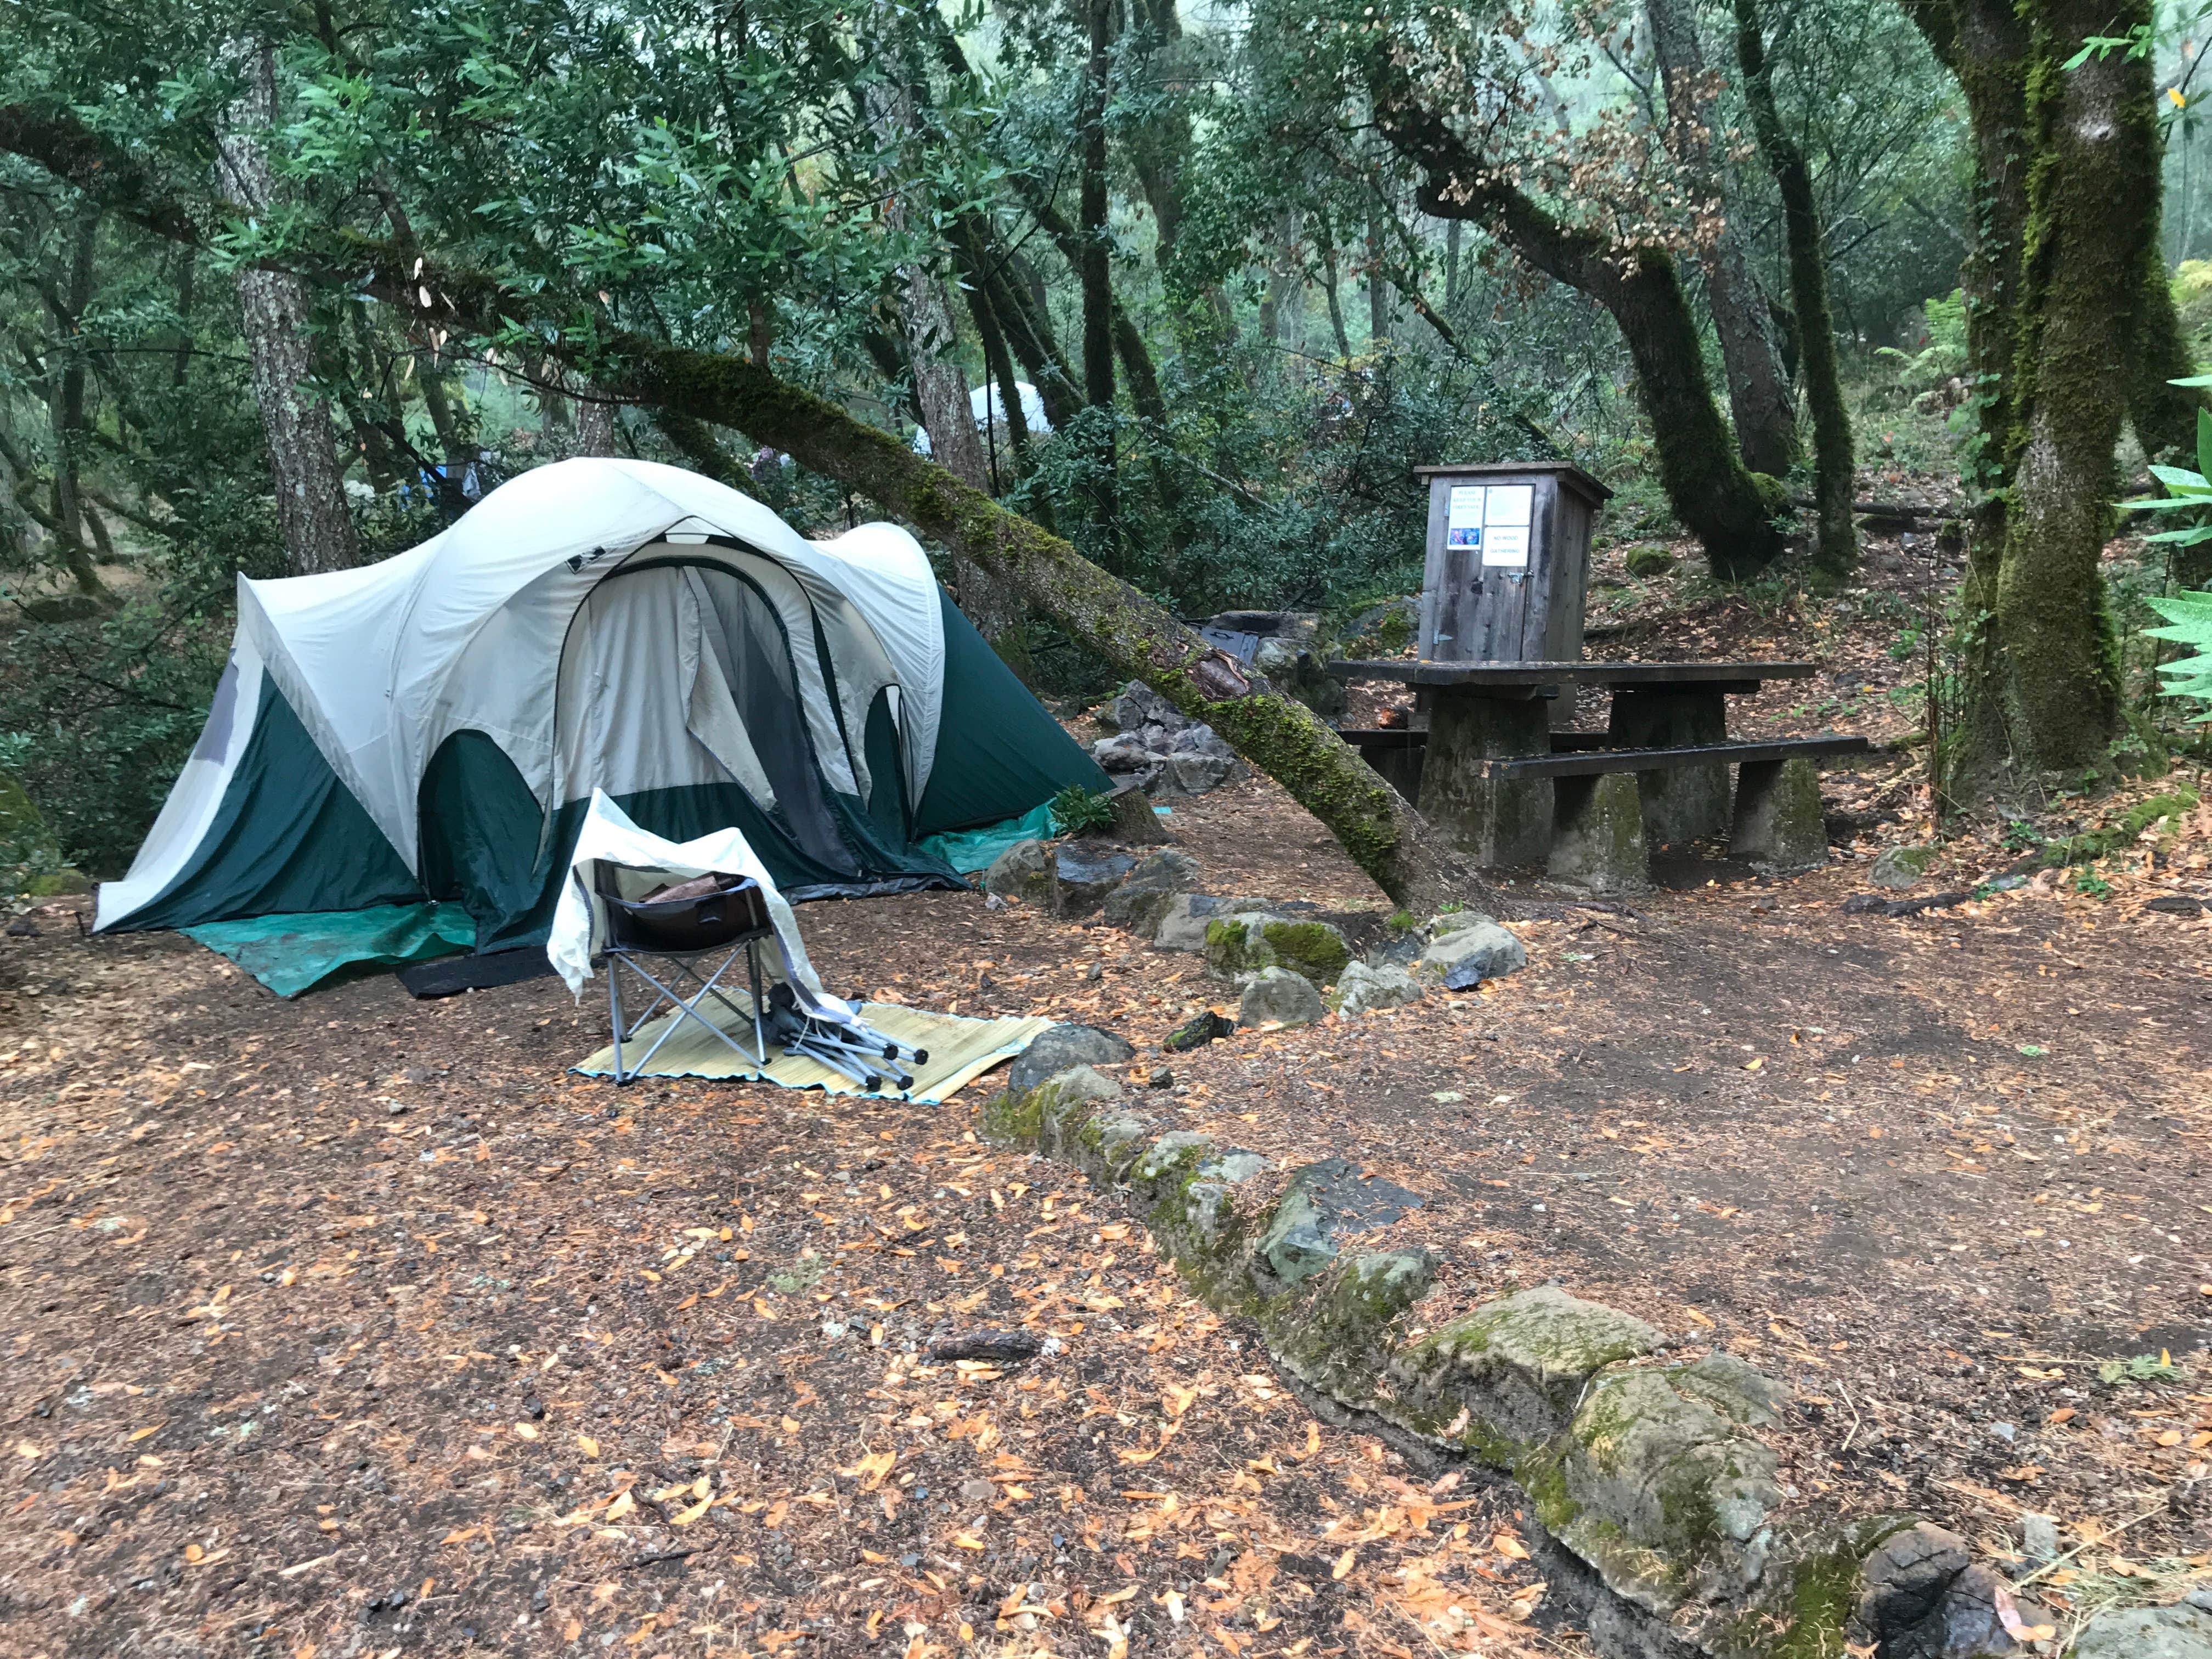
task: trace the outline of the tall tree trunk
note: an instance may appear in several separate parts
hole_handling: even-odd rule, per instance
[[[1389,291],[1382,270],[1384,260],[1383,234],[1379,220],[1370,217],[1366,230],[1367,275],[1370,319],[1369,352],[1380,352],[1387,348],[1391,337]]]
[[[1798,446],[1790,387],[1778,362],[1765,319],[1765,303],[1750,276],[1733,215],[1725,161],[1713,154],[1717,124],[1717,78],[1709,74],[1698,31],[1696,0],[1646,0],[1655,52],[1665,91],[1668,146],[1694,197],[1693,216],[1703,223],[1696,241],[1707,301],[1723,362],[1740,455],[1750,471],[1781,477],[1797,459]]]
[[[1037,389],[1049,424],[1056,430],[1064,428],[1081,405],[1082,397],[1054,333],[1048,317],[1034,303],[1012,255],[983,216],[971,211],[955,217],[950,239],[963,280],[986,298],[1011,350]]]
[[[1003,457],[991,456],[995,473],[991,488],[993,495],[1003,493],[1004,483],[1017,479],[1026,469],[1030,441],[1026,411],[1018,389],[1019,385],[1004,331],[987,292],[981,285],[970,283],[963,289],[981,347],[987,371],[987,433],[994,436],[1001,426],[1006,434],[1006,453]]]
[[[1114,0],[1086,0],[1085,15],[1089,47],[1081,110],[1078,265],[1083,314],[1083,370],[1086,398],[1100,423],[1091,442],[1091,489],[1098,525],[1110,544],[1115,535],[1118,514],[1115,445],[1111,417],[1115,398],[1115,303],[1110,284],[1109,212],[1108,137],[1105,124],[1115,9]]]
[[[1189,112],[1176,92],[1155,84],[1152,94],[1162,100],[1156,111],[1131,133],[1125,149],[1156,223],[1157,264],[1164,278],[1173,270],[1182,216],[1182,173],[1193,143]],[[1136,0],[1134,10],[1149,40],[1140,67],[1154,81],[1176,76],[1182,67],[1184,38],[1175,0]]]
[[[1620,247],[1596,233],[1562,224],[1495,169],[1486,167],[1440,115],[1415,100],[1401,74],[1384,61],[1369,67],[1378,128],[1388,141],[1423,172],[1419,205],[1434,217],[1478,220],[1523,260],[1604,305],[1619,325],[1635,368],[1637,395],[1652,428],[1661,479],[1674,513],[1705,547],[1713,574],[1724,580],[1747,580],[1771,562],[1784,544],[1777,520],[1786,508],[1786,492],[1778,477],[1745,469],[1731,443],[1706,377],[1699,335],[1671,259],[1662,249]]]
[[[1083,319],[1083,369],[1087,402],[1095,408],[1109,408],[1114,401],[1115,376],[1107,164],[1108,145],[1104,116],[1107,103],[1114,9],[1112,0],[1086,0],[1085,15],[1089,44],[1081,115],[1081,147],[1077,270],[1081,289]]]
[[[297,276],[266,269],[246,269],[236,278],[252,380],[270,456],[277,522],[291,572],[302,575],[350,568],[359,562],[359,543],[344,495],[335,432],[327,405],[307,389],[312,368],[306,284]],[[266,212],[276,198],[265,137],[276,110],[273,46],[264,41],[245,41],[231,48],[245,71],[242,94],[229,110],[218,145],[218,173],[225,195],[251,210]]]
[[[50,420],[56,448],[53,482],[53,512],[60,530],[56,538],[78,589],[84,594],[104,601],[111,597],[86,541],[88,512],[83,501],[79,471],[86,447],[87,361],[82,320],[92,298],[99,215],[88,210],[73,228],[67,276],[55,320],[58,334],[53,354],[57,369],[50,377]]]
[[[599,394],[591,383],[579,380],[573,383],[577,395],[574,399],[576,453],[580,456],[611,457],[618,453],[615,404]]]
[[[1765,52],[1758,0],[1735,0],[1738,56],[1756,140],[1782,196],[1794,313],[1814,433],[1815,484],[1814,568],[1830,583],[1840,582],[1857,568],[1858,552],[1852,509],[1855,464],[1850,422],[1842,389],[1828,300],[1823,232],[1809,168],[1801,149],[1783,125]]]
[[[1321,249],[1325,304],[1340,362],[1348,362],[1352,355],[1344,319],[1340,296],[1339,269],[1334,243],[1325,237]]]
[[[969,387],[953,353],[957,343],[955,325],[940,283],[917,261],[902,273],[902,325],[907,345],[915,393],[933,458],[963,481],[978,489],[988,489],[984,449],[975,422]]]
[[[2099,562],[2112,524],[2112,454],[2123,415],[2158,216],[2158,138],[2149,64],[2118,50],[2092,55],[2071,71],[2063,66],[2089,36],[2120,36],[2151,24],[2149,0],[1913,0],[1912,15],[1964,90],[1982,179],[1974,250],[1964,270],[1980,425],[1970,481],[1978,490],[1963,605],[1976,623],[1968,642],[1966,706],[1961,727],[1939,760],[1945,793],[1960,800],[2102,768],[2121,713],[2116,640]]]

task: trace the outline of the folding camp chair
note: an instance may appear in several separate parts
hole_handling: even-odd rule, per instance
[[[768,1064],[759,945],[774,933],[773,921],[760,885],[747,877],[726,876],[713,891],[672,899],[625,899],[620,892],[619,872],[629,867],[601,860],[592,861],[592,885],[606,915],[607,931],[603,956],[607,965],[615,1082],[620,1085],[641,1076],[660,1048],[687,1018],[709,1031],[750,1064],[765,1069]],[[751,1028],[754,1046],[750,1052],[701,1010],[709,996]],[[634,1064],[625,1064],[624,1049],[665,1006],[676,1011],[666,1029]],[[651,1006],[634,1020],[627,1018],[622,982],[625,969],[654,993]],[[741,1009],[720,988],[722,977],[742,956],[745,963],[751,1008]],[[672,981],[690,981],[689,995],[645,966],[651,958],[671,965],[661,972]],[[698,971],[702,957],[721,957],[708,975]]]

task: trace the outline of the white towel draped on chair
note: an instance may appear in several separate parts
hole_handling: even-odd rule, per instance
[[[589,866],[600,861],[658,876],[653,885],[718,872],[747,876],[761,887],[773,922],[780,961],[769,964],[770,976],[789,984],[806,1011],[816,1018],[842,1023],[859,1018],[853,1006],[824,992],[807,956],[793,911],[741,832],[732,826],[679,844],[641,830],[605,794],[595,788],[572,854],[570,878],[563,884],[546,947],[550,960],[579,1000],[609,937],[605,905],[597,894]]]

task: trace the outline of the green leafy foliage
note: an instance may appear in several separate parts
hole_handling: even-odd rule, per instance
[[[1895,384],[1909,398],[1939,391],[1969,371],[1964,294],[1955,288],[1948,297],[1931,298],[1923,304],[1924,330],[1921,343],[1912,352],[1886,347],[1876,349],[1876,359],[1896,366]]]
[[[2098,1367],[2098,1380],[2109,1386],[2131,1382],[2187,1382],[2191,1376],[2188,1369],[2172,1363],[2170,1354],[2163,1350],[2158,1356],[2142,1354],[2102,1362]]]
[[[2166,684],[2161,688],[2166,695],[2190,699],[2202,705],[2203,710],[2192,717],[2192,723],[2212,722],[2212,592],[2184,592],[2168,596],[2146,596],[2143,601],[2167,619],[2167,626],[2143,630],[2148,637],[2177,642],[2192,647],[2194,654],[2158,667]]]
[[[1055,829],[1060,835],[1077,836],[1096,833],[1112,828],[1115,813],[1109,796],[1086,789],[1081,784],[1070,784],[1057,793],[1049,806]]]

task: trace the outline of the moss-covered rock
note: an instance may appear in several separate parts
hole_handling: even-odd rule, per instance
[[[979,1111],[976,1127],[981,1139],[996,1145],[1033,1148],[1038,1141],[1041,1124],[1041,1107],[1035,1092],[1006,1090],[989,1099]]]
[[[1468,1413],[1457,1435],[1464,1443],[1508,1467],[1564,1431],[1588,1380],[1607,1365],[1652,1352],[1663,1341],[1659,1331],[1633,1316],[1546,1286],[1515,1293],[1485,1304],[1401,1352],[1392,1364],[1409,1406],[1443,1424],[1455,1420],[1462,1406]]]
[[[1587,1625],[1602,1651],[1730,1659],[1843,1659],[1846,1640],[1905,1654],[1931,1626],[1976,1632],[1994,1614],[1996,1578],[1955,1540],[1902,1518],[1798,1528],[1776,1523],[1778,1457],[1754,1433],[1777,1421],[1787,1391],[1749,1365],[1722,1352],[1676,1366],[1649,1363],[1663,1339],[1644,1322],[1548,1286],[1501,1297],[1409,1344],[1397,1329],[1430,1286],[1436,1263],[1425,1249],[1346,1253],[1343,1237],[1393,1222],[1421,1200],[1339,1158],[1297,1170],[1274,1207],[1256,1222],[1241,1220],[1232,1190],[1267,1168],[1265,1158],[1186,1129],[1164,1132],[1127,1108],[1115,1079],[1081,1065],[991,1101],[981,1118],[989,1138],[1032,1145],[1131,1196],[1159,1246],[1211,1306],[1255,1319],[1280,1370],[1384,1430],[1508,1472],[1528,1495],[1530,1515],[1560,1552],[1561,1580],[1591,1600]]]
[[[1941,854],[1941,848],[1934,846],[1901,845],[1887,848],[1871,862],[1867,878],[1874,885],[1897,890],[1910,888],[1920,880]]]
[[[1121,1085],[1087,1065],[1075,1065],[1026,1090],[1008,1089],[988,1102],[978,1115],[978,1133],[996,1144],[1035,1147],[1051,1154],[1063,1154],[1069,1139],[1068,1120],[1085,1116],[1093,1104],[1121,1098]]]
[[[1269,964],[1287,968],[1318,985],[1333,984],[1352,957],[1345,935],[1333,924],[1312,921],[1267,921],[1261,927],[1261,940],[1274,960]]]
[[[1297,921],[1264,912],[1218,918],[1208,922],[1206,931],[1207,969],[1224,978],[1234,979],[1272,967],[1282,967],[1318,985],[1333,983],[1352,955],[1344,934],[1332,924],[1316,921]]]
[[[1437,1261],[1425,1248],[1342,1257],[1319,1277],[1310,1297],[1289,1316],[1265,1322],[1281,1328],[1269,1332],[1271,1349],[1279,1364],[1306,1382],[1347,1404],[1370,1405],[1385,1366],[1392,1323],[1429,1291]]]
[[[1777,1455],[1703,1401],[1678,1392],[1662,1368],[1616,1367],[1592,1381],[1556,1454],[1560,1490],[1545,1525],[1575,1552],[1600,1568],[1610,1587],[1654,1613],[1667,1613],[1688,1597],[1739,1595],[1760,1577],[1771,1538],[1767,1519],[1779,1501]]]
[[[1032,839],[1018,842],[998,856],[984,873],[983,883],[986,891],[1001,897],[1040,904],[1047,902],[1050,896],[1049,848],[1044,841]]]

